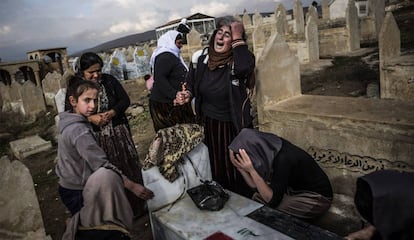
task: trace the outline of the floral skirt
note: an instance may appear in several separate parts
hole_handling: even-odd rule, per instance
[[[107,124],[102,130],[95,133],[98,143],[103,149],[107,155],[109,161],[123,172],[123,174],[133,181],[138,183],[143,184],[141,169],[136,148],[130,131],[128,125],[122,124],[113,127],[112,124]],[[134,216],[142,216],[146,211],[146,202],[127,190],[125,190],[128,199],[134,212]]]
[[[237,132],[234,126],[231,122],[225,122],[205,117],[203,121],[205,136],[205,143],[208,147],[212,174],[212,178],[216,181],[224,188],[249,198],[251,198],[253,194],[253,190],[249,187],[240,173],[233,165],[230,159],[228,147],[237,134]]]

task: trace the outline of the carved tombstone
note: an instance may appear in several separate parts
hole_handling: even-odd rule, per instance
[[[23,85],[21,89],[22,103],[24,108],[24,112],[25,114],[33,116],[41,112],[46,111],[46,107],[42,90],[38,87],[32,82],[30,81],[26,81]]]
[[[275,11],[276,25],[276,31],[282,35],[283,37],[288,31],[288,24],[286,16],[286,11],[283,5],[283,4],[279,3]]]
[[[22,85],[16,81],[12,81],[12,82],[9,89],[10,105],[10,107],[11,111],[20,113],[25,114],[22,101],[21,91]]]
[[[59,90],[59,89],[63,87],[62,85],[61,87],[62,79],[62,75],[55,71],[52,73],[48,73],[45,77],[42,82],[42,87],[45,100],[47,106],[51,106],[56,109],[55,102],[54,100],[55,96]]]
[[[51,239],[45,232],[43,221],[31,174],[25,165],[21,162],[17,160],[10,162],[7,156],[5,156],[0,158],[0,165],[2,166],[0,169],[0,191],[5,194],[0,194],[0,235],[4,237],[4,239],[25,239],[29,240],[46,239]]]
[[[9,91],[9,87],[4,84],[4,83],[0,81],[0,93],[2,101],[0,107],[0,111],[10,111],[11,109],[11,103]]]
[[[356,50],[360,48],[360,39],[359,24],[359,20],[357,12],[357,8],[356,8],[354,0],[349,0],[346,12],[346,19],[348,34],[348,51],[352,51]]]
[[[298,57],[293,54],[288,45],[279,33],[274,33],[267,41],[260,57],[258,61],[257,68],[257,103],[259,122],[263,122],[263,109],[267,106],[271,105],[285,99],[302,94],[301,93],[299,63]]]
[[[300,0],[295,0],[293,11],[294,19],[294,24],[295,34],[300,35],[304,35],[304,16],[302,4]]]
[[[330,18],[329,1],[329,0],[323,0],[321,1],[322,11],[322,18],[325,20],[331,19]]]
[[[248,11],[244,11],[243,16],[243,24],[246,28],[247,27],[252,25],[252,23],[251,19],[248,13],[246,12]]]
[[[309,62],[313,62],[319,60],[319,48],[318,25],[314,16],[310,14],[307,22],[305,36],[306,34],[306,43],[308,51],[308,60]]]

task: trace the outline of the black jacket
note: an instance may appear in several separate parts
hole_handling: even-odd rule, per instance
[[[154,69],[154,83],[153,87],[151,91],[150,99],[154,101],[165,103],[172,103],[175,98],[178,91],[181,91],[181,86],[185,81],[187,73],[186,67],[182,64],[181,60],[169,52],[165,52],[158,55],[155,60]]]
[[[247,94],[247,85],[246,87],[247,79],[254,70],[255,66],[255,57],[248,49],[247,45],[242,45],[233,49],[233,62],[225,67],[229,73],[226,77],[226,79],[221,79],[228,83],[229,98],[231,107],[231,117],[233,123],[238,132],[245,127],[250,127],[252,123],[252,118],[250,112],[251,107],[249,98]],[[190,71],[188,75],[187,82],[188,89],[190,90],[195,98],[195,108],[197,120],[199,123],[202,118],[201,106],[203,103],[203,96],[200,95],[200,81],[202,81],[205,71],[209,71],[207,64],[203,62],[208,55],[201,55],[198,60],[196,69],[190,66]]]

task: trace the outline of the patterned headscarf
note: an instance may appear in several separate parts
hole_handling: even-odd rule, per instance
[[[183,155],[189,152],[197,146],[204,138],[204,131],[203,127],[197,124],[178,124],[172,127],[161,129],[158,131],[149,148],[149,152],[142,164],[144,170],[148,169],[154,166],[158,166],[161,174],[168,180],[171,182],[175,181],[180,176],[177,170],[177,166],[180,162]]]

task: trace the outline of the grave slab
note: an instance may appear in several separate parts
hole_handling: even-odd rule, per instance
[[[52,148],[52,145],[50,141],[46,141],[39,136],[37,135],[33,135],[35,136],[31,136],[21,139],[20,139],[10,142],[10,147],[14,155],[20,160],[25,158],[31,155],[41,152],[46,151]]]

